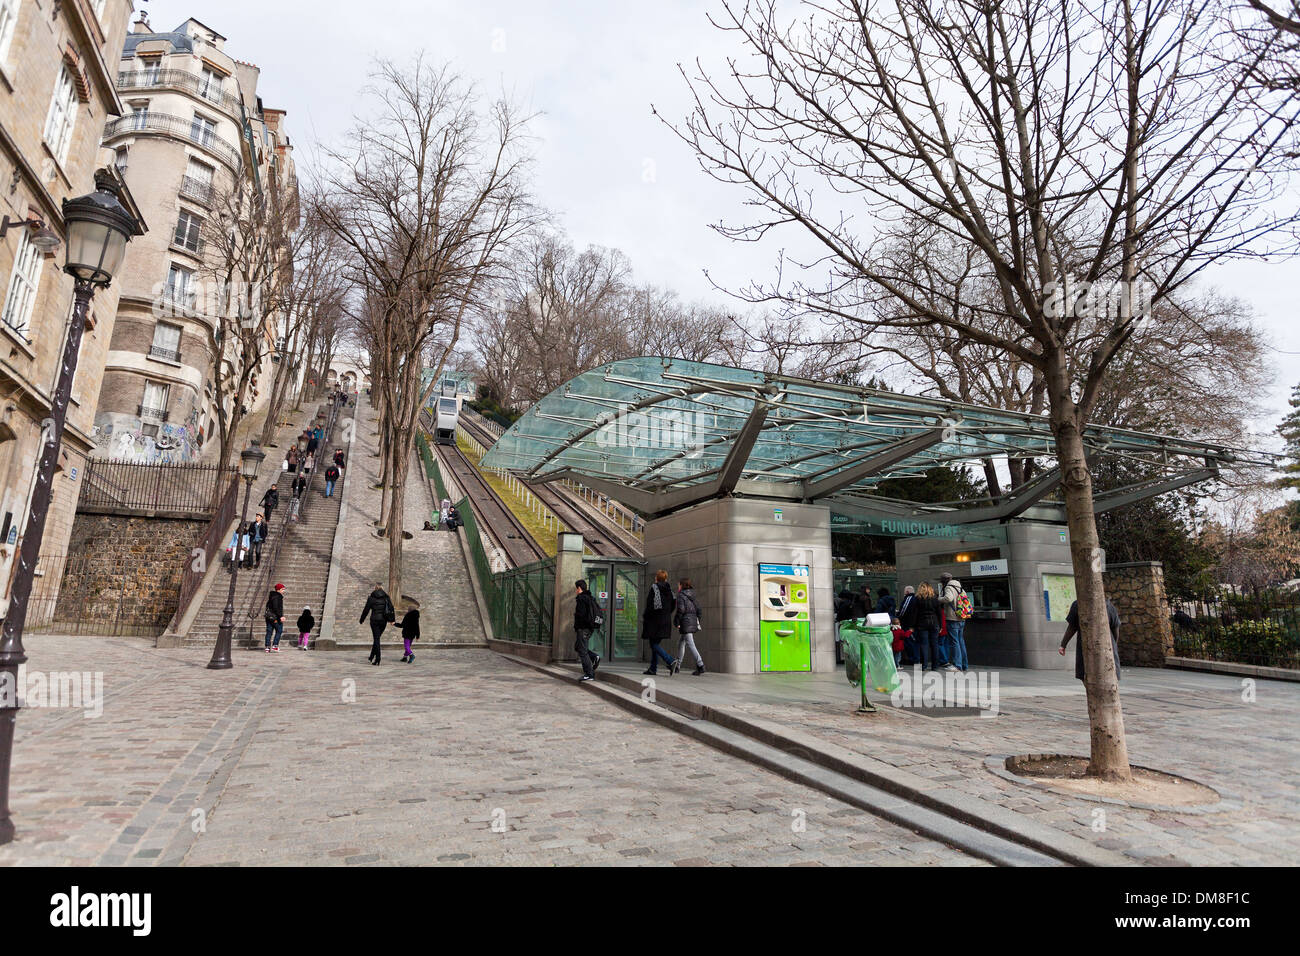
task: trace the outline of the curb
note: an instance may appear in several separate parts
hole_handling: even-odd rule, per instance
[[[1108,851],[1074,855],[1058,846],[1046,848],[1035,846],[1018,831],[996,832],[980,817],[964,812],[964,820],[942,801],[923,801],[921,792],[902,793],[864,778],[859,768],[846,764],[843,768],[831,765],[824,754],[773,734],[768,735],[784,747],[760,738],[763,732],[755,726],[743,729],[744,722],[717,710],[656,690],[653,704],[640,696],[621,689],[627,679],[620,675],[608,675],[584,687],[635,714],[873,814],[892,823],[1001,866],[1132,865],[1134,861]],[[556,679],[572,683],[577,668],[540,664],[502,653],[506,659]],[[1058,843],[1078,840],[1051,830]]]
[[[1177,657],[1167,657],[1163,665],[1168,668],[1213,673],[1234,676],[1243,676],[1292,682],[1300,682],[1300,670],[1226,662]]]
[[[334,622],[337,611],[337,602],[340,568],[344,547],[344,531],[348,508],[347,488],[353,471],[353,448],[358,427],[356,409],[353,414],[346,458],[347,464],[339,490],[340,504],[326,585],[325,602],[322,610],[321,627],[317,636],[312,642],[313,649],[324,650],[336,649],[339,645],[333,638]]]

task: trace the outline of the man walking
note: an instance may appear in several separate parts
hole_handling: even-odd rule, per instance
[[[369,615],[372,634],[372,648],[368,659],[371,664],[379,666],[381,654],[381,639],[389,623],[395,621],[395,610],[389,597],[379,582],[375,582],[374,589],[368,597],[360,618],[360,623],[364,623]]]
[[[276,484],[273,482],[261,500],[262,509],[264,514],[270,516],[274,511],[278,504],[279,498]]]
[[[960,582],[949,573],[945,573],[940,576],[940,603],[942,607],[947,630],[946,644],[948,661],[945,669],[950,670],[955,669],[965,672],[968,668],[968,663],[964,633],[965,621],[961,615],[959,604],[965,593]]]
[[[268,596],[265,614],[266,626],[265,647],[267,653],[278,653],[280,640],[283,632],[283,593],[286,585],[278,582]]]
[[[337,465],[332,464],[325,470],[325,497],[332,497],[335,485],[340,475]]]
[[[584,672],[579,681],[589,681],[593,679],[601,658],[589,650],[589,641],[592,634],[601,622],[600,607],[590,593],[586,580],[578,580],[575,584],[576,595],[574,616],[575,648]]]
[[[259,567],[264,543],[269,533],[269,528],[263,514],[259,512],[249,527],[249,534],[254,561],[254,567]]]

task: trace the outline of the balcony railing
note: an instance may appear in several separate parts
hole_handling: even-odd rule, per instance
[[[133,133],[160,133],[189,141],[199,146],[234,169],[238,169],[241,163],[241,154],[235,146],[206,127],[195,123],[193,119],[149,111],[141,111],[122,117],[107,124],[104,135],[105,142],[116,137]]]
[[[168,411],[164,408],[154,408],[142,404],[138,406],[138,413],[139,417],[153,419],[165,422],[168,420]]]
[[[168,349],[155,345],[151,345],[149,352],[150,357],[158,358],[177,363],[181,362],[181,352]]]
[[[118,74],[118,90],[161,88],[173,88],[192,93],[198,97],[219,107],[233,117],[240,116],[240,99],[222,89],[216,89],[200,75],[185,70],[171,69],[158,69],[139,71],[123,71]]]
[[[212,184],[185,175],[182,180],[179,192],[180,196],[205,205],[211,205],[213,189]]]

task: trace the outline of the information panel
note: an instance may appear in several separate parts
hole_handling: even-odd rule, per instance
[[[806,566],[759,564],[760,616],[760,671],[811,671],[810,584],[810,569]]]
[[[1046,619],[1050,622],[1065,622],[1071,606],[1076,599],[1076,589],[1074,575],[1043,573],[1042,577]]]

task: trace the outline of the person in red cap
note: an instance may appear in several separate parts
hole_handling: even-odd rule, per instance
[[[277,583],[268,596],[265,613],[266,628],[265,645],[267,653],[278,652],[284,625],[284,599],[283,594],[285,587],[283,583]]]

